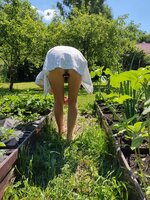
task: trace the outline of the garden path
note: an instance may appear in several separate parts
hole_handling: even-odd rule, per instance
[[[92,115],[92,110],[91,110],[86,113],[82,113],[82,110],[79,109],[78,112],[77,120],[76,122],[75,129],[74,133],[73,138],[74,139],[80,135],[80,134],[84,132],[84,130],[88,128],[89,127],[95,126],[97,120],[95,116],[94,118]],[[67,112],[68,108],[66,104],[64,107],[64,124],[66,128],[67,125]],[[54,117],[53,115],[53,119],[52,119],[54,123],[54,127],[56,128],[57,131],[57,129],[56,123]],[[67,129],[63,134],[63,137],[66,138],[67,133]]]

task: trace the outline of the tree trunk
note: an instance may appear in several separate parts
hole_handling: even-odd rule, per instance
[[[16,70],[11,67],[9,71],[10,73],[10,79],[9,90],[12,91],[13,89],[13,85],[15,80]]]
[[[12,76],[14,75],[10,75],[10,79],[9,90],[12,91],[13,90],[13,86],[14,80],[13,82],[13,77]]]
[[[12,91],[13,89],[13,82],[10,82],[9,86],[9,90]]]

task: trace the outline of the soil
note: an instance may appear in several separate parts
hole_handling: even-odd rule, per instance
[[[150,185],[150,155],[146,154],[148,155],[144,154],[140,154],[140,156],[142,163],[142,170],[144,174],[145,181],[147,185]],[[137,176],[135,172],[138,171],[140,174],[139,168],[135,154],[131,154],[130,157],[130,167],[132,171],[136,176],[138,181],[140,182],[139,177],[140,176]]]
[[[135,175],[139,183],[141,182],[140,179],[139,172],[140,174],[139,166],[137,162],[137,157],[136,159],[135,151],[131,150],[130,145],[131,145],[131,141],[130,140],[126,140],[123,134],[122,135],[116,136],[114,136],[115,142],[117,147],[120,147],[126,159],[131,170]],[[148,186],[150,185],[150,156],[148,147],[147,142],[145,139],[144,141],[140,148],[140,152],[139,156],[141,161],[142,171],[143,172],[145,181]],[[105,103],[100,101],[98,102],[97,102],[106,120],[107,124],[109,127],[113,125],[117,122],[118,122],[116,118],[115,119],[113,115],[111,112],[104,104]],[[120,119],[121,117],[121,113],[119,109],[118,116]],[[113,130],[112,133],[113,134],[115,135],[117,132],[117,130]]]

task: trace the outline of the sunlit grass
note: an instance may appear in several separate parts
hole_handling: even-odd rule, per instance
[[[39,89],[39,87],[33,82],[22,82],[20,83],[14,83],[13,88],[16,89],[22,90],[25,89],[23,90],[35,89]],[[9,83],[0,83],[0,88],[6,88],[4,89],[9,88]]]

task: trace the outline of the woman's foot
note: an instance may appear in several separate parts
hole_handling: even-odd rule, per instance
[[[59,132],[60,136],[61,135],[67,132],[67,127],[65,126],[63,126],[61,130]]]
[[[73,138],[72,139],[72,134],[67,134],[67,141],[70,142],[71,142]]]
[[[75,130],[73,134],[69,134],[69,136],[67,133],[67,138],[68,142],[69,142],[73,141],[76,137],[76,133]]]

